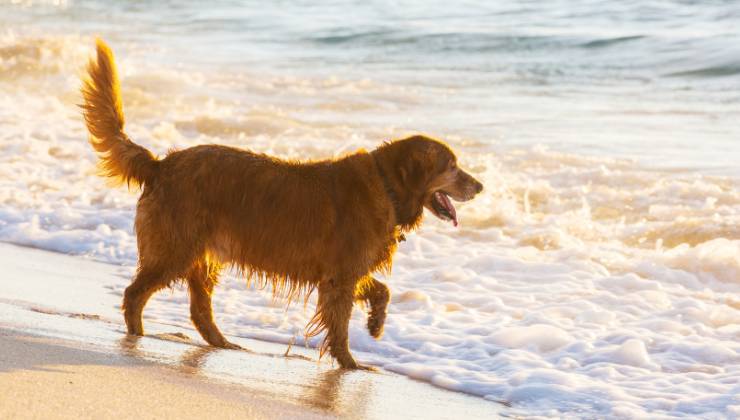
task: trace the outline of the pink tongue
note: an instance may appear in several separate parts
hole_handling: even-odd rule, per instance
[[[456,227],[458,226],[458,222],[455,208],[449,199],[446,194],[441,193],[438,195],[442,198],[442,203],[452,217],[452,221],[454,226]]]

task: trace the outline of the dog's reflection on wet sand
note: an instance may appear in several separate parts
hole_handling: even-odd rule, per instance
[[[356,418],[364,418],[372,391],[372,382],[366,377],[367,373],[354,372],[341,368],[321,372],[315,379],[306,384],[306,392],[300,399],[313,407],[323,410]],[[363,375],[362,381],[352,380]]]
[[[317,364],[316,375],[306,375],[301,382],[296,384],[301,389],[296,394],[284,396],[296,399],[319,410],[354,417],[362,417],[367,410],[368,401],[372,392],[372,385],[370,378],[364,377],[369,374],[340,368],[334,368],[326,370]],[[224,350],[209,346],[188,345],[188,348],[181,352],[174,363],[171,360],[168,364],[186,374],[193,375],[208,375],[208,363],[210,358],[230,354],[232,350]],[[147,341],[138,336],[128,335],[117,341],[121,354],[138,359],[148,361],[161,360],[155,353],[146,350]],[[303,356],[295,357],[271,354],[263,354],[272,358],[285,358],[286,360],[305,359]],[[181,341],[164,337],[150,336],[165,341],[179,342]],[[247,380],[238,382],[248,384]],[[258,380],[254,383],[260,383],[264,380]],[[252,354],[256,353],[247,351]]]

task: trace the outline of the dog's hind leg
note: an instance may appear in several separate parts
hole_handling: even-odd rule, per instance
[[[142,316],[144,307],[153,293],[162,288],[167,286],[173,278],[167,276],[166,271],[145,267],[140,267],[133,282],[125,289],[122,308],[124,312],[124,317],[127,327],[128,334],[140,336],[144,335]]]
[[[220,267],[216,264],[203,261],[199,261],[193,265],[186,277],[190,293],[190,299],[191,319],[197,329],[205,341],[213,346],[217,347],[233,349],[241,349],[241,347],[226,340],[216,325],[213,318],[211,296],[216,283]]]
[[[383,283],[372,277],[369,276],[359,283],[355,295],[355,299],[359,301],[363,301],[368,303],[370,307],[370,311],[368,315],[367,326],[369,332],[371,336],[377,339],[382,336],[384,324],[386,317],[388,304],[390,300],[390,292],[388,287]]]

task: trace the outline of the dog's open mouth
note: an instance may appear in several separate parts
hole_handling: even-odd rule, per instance
[[[431,208],[433,213],[442,220],[448,221],[452,221],[454,226],[458,227],[458,222],[455,208],[447,194],[441,191],[437,191],[433,194],[432,199]]]

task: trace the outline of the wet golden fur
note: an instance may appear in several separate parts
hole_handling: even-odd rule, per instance
[[[119,87],[112,52],[101,40],[97,43],[97,58],[90,62],[82,90],[85,102],[82,106],[92,145],[99,155],[103,175],[144,189],[136,210],[135,226],[140,262],[135,279],[125,292],[123,306],[129,334],[143,335],[142,310],[151,294],[179,279],[187,282],[191,298],[191,318],[204,339],[214,346],[237,348],[225,339],[212,320],[211,295],[222,264],[235,266],[248,276],[291,298],[318,290],[318,307],[309,327],[309,336],[327,331],[323,346],[344,368],[359,368],[349,352],[347,329],[354,301],[366,301],[370,306],[368,329],[375,338],[381,336],[390,294],[386,286],[371,276],[374,271],[389,271],[399,235],[418,226],[425,206],[434,212],[431,195],[440,189],[456,200],[470,200],[483,186],[456,166],[455,156],[445,144],[420,135],[384,144],[372,152],[361,151],[339,159],[310,162],[293,162],[222,145],[202,145],[171,153],[159,161],[146,149],[133,143],[123,131],[124,122]]]

